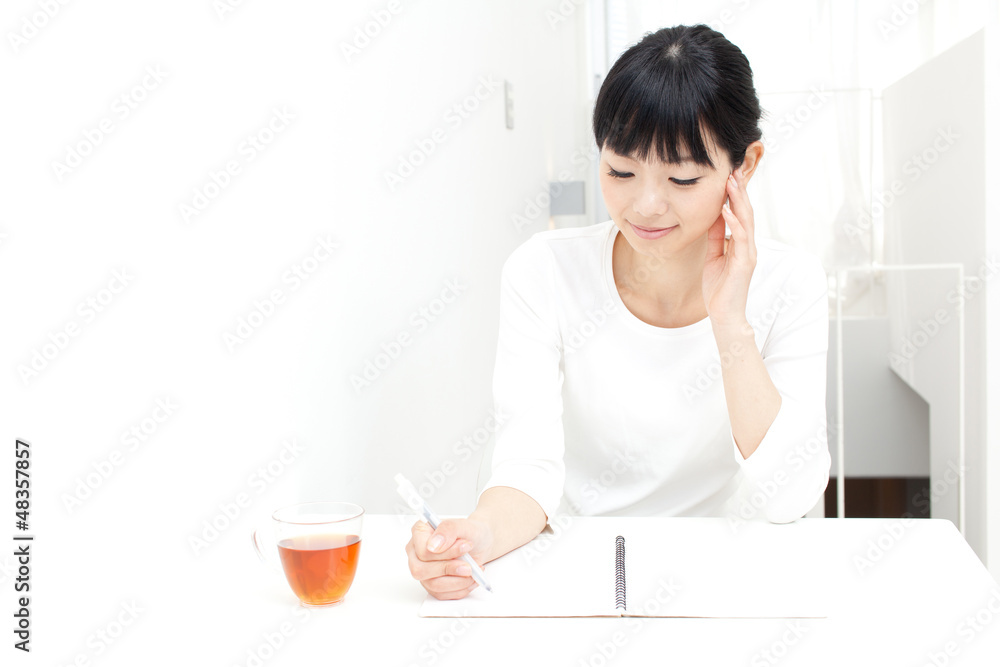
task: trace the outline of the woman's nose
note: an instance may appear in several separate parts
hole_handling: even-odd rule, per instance
[[[655,186],[650,186],[645,188],[639,193],[634,205],[635,211],[640,215],[646,218],[654,218],[666,214],[668,207],[667,199],[664,192],[659,188]]]

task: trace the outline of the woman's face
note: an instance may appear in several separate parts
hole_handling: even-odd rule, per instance
[[[652,162],[640,162],[628,156],[619,155],[605,147],[601,152],[601,171],[600,182],[607,210],[629,244],[639,254],[665,258],[679,253],[706,238],[709,229],[721,215],[721,209],[726,200],[726,182],[732,170],[728,156],[720,152],[713,141],[705,141],[715,168],[697,164],[689,159],[676,163],[660,162],[651,154]],[[689,155],[681,148],[681,159]]]

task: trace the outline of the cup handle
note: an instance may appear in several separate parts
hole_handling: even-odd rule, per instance
[[[280,574],[284,571],[274,562],[273,557],[268,557],[265,552],[265,548],[259,535],[261,529],[257,528],[251,532],[251,539],[254,550],[262,562],[274,571]]]

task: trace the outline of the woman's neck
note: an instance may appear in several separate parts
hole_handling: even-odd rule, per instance
[[[615,282],[624,301],[633,313],[648,322],[662,326],[676,327],[694,323],[707,316],[702,289],[702,276],[707,245],[707,238],[691,245],[681,254],[663,258],[641,255],[634,250],[621,233],[615,237],[612,263]],[[664,321],[670,324],[657,324]]]

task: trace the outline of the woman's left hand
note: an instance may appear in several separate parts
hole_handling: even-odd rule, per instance
[[[708,245],[703,274],[703,294],[707,311],[713,326],[741,326],[746,323],[746,309],[749,284],[756,262],[753,213],[746,190],[746,182],[738,180],[737,172],[733,172],[727,180],[726,190],[729,198],[729,206],[724,205],[719,216],[708,232]],[[725,240],[725,226],[727,222],[732,234],[728,245]]]

